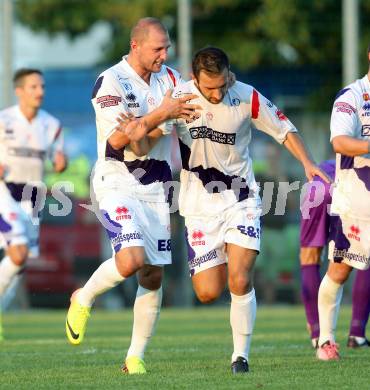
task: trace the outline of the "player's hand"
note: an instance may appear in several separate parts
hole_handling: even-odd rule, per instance
[[[148,132],[148,128],[146,123],[144,119],[140,119],[136,118],[131,114],[125,115],[121,113],[117,119],[118,124],[116,130],[123,132],[129,139],[131,141],[138,142],[146,136]]]
[[[314,176],[318,176],[324,180],[324,182],[328,183],[328,184],[332,183],[332,182],[331,178],[316,165],[312,163],[309,163],[304,166],[306,176],[309,182],[310,182],[313,180]]]
[[[67,166],[67,159],[64,153],[60,151],[57,151],[54,156],[54,160],[53,165],[54,163],[54,168],[55,172],[59,173],[63,172],[66,168]]]
[[[192,121],[200,117],[200,113],[196,110],[202,110],[202,106],[195,104],[191,104],[188,102],[199,97],[194,94],[187,94],[178,98],[172,98],[172,90],[168,90],[165,95],[159,108],[166,112],[167,119],[176,119],[180,118]]]

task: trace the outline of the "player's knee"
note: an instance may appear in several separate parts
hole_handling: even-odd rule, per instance
[[[145,263],[145,256],[144,251],[136,250],[131,250],[131,248],[126,248],[118,252],[115,256],[116,265],[119,272],[123,277],[130,277],[143,267]]]
[[[239,295],[243,295],[245,294],[252,289],[252,282],[250,276],[247,274],[235,274],[233,275],[229,275],[229,288],[232,293]]]
[[[149,267],[145,266],[139,271],[139,284],[143,287],[150,290],[157,290],[161,287],[162,283],[162,277],[163,273],[162,268],[158,267],[148,266]]]
[[[28,257],[28,249],[27,245],[12,245],[14,246],[10,246],[7,250],[7,253],[12,261],[12,262],[18,266],[23,266],[25,263]]]
[[[320,247],[302,247],[300,251],[300,263],[302,266],[309,265],[320,264],[320,260],[322,248]]]
[[[198,286],[195,290],[196,295],[199,301],[206,304],[214,302],[221,294],[223,290],[224,289],[219,286],[208,286],[200,287]]]
[[[197,297],[201,303],[208,304],[213,302],[220,296],[214,291],[200,291],[196,292]]]
[[[332,269],[330,266],[327,272],[330,279],[339,284],[344,284],[348,278],[351,272],[352,268],[348,266],[345,265],[344,267],[333,267]]]

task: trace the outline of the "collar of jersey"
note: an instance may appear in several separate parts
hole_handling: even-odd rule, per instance
[[[149,86],[136,72],[129,64],[127,61],[127,55],[123,56],[121,61],[120,64],[124,70],[127,75],[131,78],[132,78],[142,87],[146,89],[150,89],[152,85],[154,75],[152,74],[151,73],[150,84]]]
[[[19,105],[18,104],[14,106],[16,114],[19,117],[24,121],[28,123],[26,124],[31,124],[35,123],[38,119],[39,118],[41,109],[39,109],[36,115],[32,120],[30,123],[28,120],[22,112]]]
[[[363,77],[362,81],[363,81],[365,85],[367,90],[370,90],[370,81],[368,77],[368,74],[367,74]]]

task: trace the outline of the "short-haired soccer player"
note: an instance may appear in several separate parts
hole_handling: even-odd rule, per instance
[[[154,18],[143,18],[138,21],[131,31],[130,51],[120,62],[101,73],[93,88],[92,101],[95,112],[98,137],[98,156],[93,181],[93,188],[99,207],[102,221],[112,244],[113,256],[101,264],[84,286],[73,294],[66,321],[66,331],[68,339],[74,345],[82,342],[91,308],[97,296],[119,284],[132,275],[137,274],[139,283],[134,308],[134,320],[131,343],[126,355],[123,371],[129,374],[145,374],[144,351],[154,331],[159,314],[162,300],[163,266],[171,263],[170,220],[166,182],[171,181],[170,158],[170,136],[161,137],[162,131],[156,127],[167,119],[193,116],[197,106],[185,103],[190,98],[176,99],[171,97],[171,91],[181,80],[179,73],[164,64],[167,58],[170,41],[167,30],[161,22]],[[144,144],[132,142],[121,129],[129,130],[130,126],[141,130],[145,134],[150,130],[148,137],[143,140]],[[121,113],[124,118],[117,127],[117,120]],[[149,145],[151,150],[145,151]]]
[[[22,68],[14,74],[14,87],[18,103],[1,111],[0,112],[0,238],[5,246],[5,255],[0,264],[0,300],[13,279],[22,269],[28,257],[38,257],[39,225],[38,214],[34,207],[38,191],[37,184],[43,182],[44,162],[47,157],[53,161],[55,172],[62,172],[66,166],[66,158],[63,152],[63,140],[61,124],[58,119],[41,109],[44,97],[44,80],[42,72],[37,69]],[[33,194],[27,197],[27,193]]]
[[[250,345],[256,314],[256,299],[253,283],[253,268],[260,248],[261,230],[260,222],[261,206],[258,186],[254,177],[248,146],[251,140],[252,128],[259,129],[274,137],[276,141],[284,145],[302,164],[309,181],[315,175],[319,175],[325,180],[330,181],[313,162],[295,128],[283,113],[272,103],[251,86],[237,81],[230,87],[230,65],[226,53],[216,47],[209,47],[196,52],[192,64],[192,80],[179,86],[174,89],[174,97],[193,93],[200,96],[192,101],[203,107],[200,116],[186,121],[176,121],[182,161],[181,184],[179,199],[180,213],[185,217],[186,233],[188,248],[188,261],[194,289],[199,300],[204,303],[212,302],[219,297],[228,282],[231,295],[230,322],[232,330],[234,348],[231,358],[231,369],[234,374],[249,372],[248,364]],[[173,127],[171,122],[168,127],[168,132]]]

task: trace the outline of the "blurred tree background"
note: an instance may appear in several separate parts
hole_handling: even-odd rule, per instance
[[[319,90],[313,91],[309,103],[311,109],[328,109],[331,105],[334,85],[340,89],[340,73],[342,57],[341,44],[341,1],[335,0],[192,0],[193,48],[195,50],[209,44],[218,46],[227,51],[234,67],[243,72],[254,68],[285,67],[295,68],[302,67],[313,69],[321,74],[322,82]],[[97,0],[18,0],[16,9],[18,19],[35,31],[45,31],[51,35],[61,32],[65,33],[72,39],[87,32],[98,21],[109,23],[114,39],[106,46],[101,63],[106,64],[118,61],[129,48],[129,30],[140,17],[148,15],[160,18],[167,25],[172,38],[176,41],[176,22],[177,2],[173,0],[107,0],[103,1]],[[370,41],[370,24],[365,22],[370,20],[370,1],[360,1],[360,53],[364,53]],[[366,69],[366,61],[360,61],[362,74]]]

